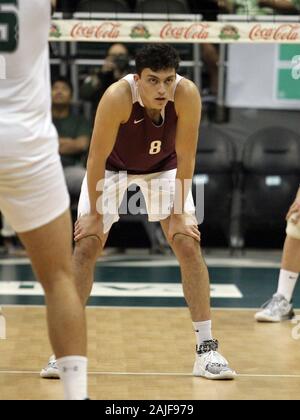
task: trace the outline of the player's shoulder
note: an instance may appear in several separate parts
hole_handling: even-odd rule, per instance
[[[195,83],[190,80],[184,78],[180,82],[177,87],[175,94],[174,102],[177,115],[184,113],[189,109],[194,108],[201,107],[201,98],[199,90]]]
[[[132,99],[131,88],[129,84],[126,80],[122,79],[112,84],[107,90],[105,94],[114,101],[119,101],[124,104],[124,102],[132,102]]]
[[[176,89],[175,100],[179,98],[182,99],[188,99],[192,97],[190,96],[200,96],[200,93],[198,88],[194,82],[188,79],[184,78],[178,83],[178,85]]]
[[[116,114],[121,115],[122,121],[126,121],[129,119],[132,108],[132,95],[130,86],[126,80],[121,79],[110,86],[106,91],[102,99],[102,103],[105,102],[105,104],[109,106],[110,109],[113,109]]]

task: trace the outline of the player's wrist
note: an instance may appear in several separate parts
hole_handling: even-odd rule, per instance
[[[97,220],[101,220],[103,216],[103,215],[96,210],[97,211],[93,211],[90,213],[90,217],[91,216]]]
[[[182,214],[174,213],[172,210],[171,216],[173,220],[181,220],[184,215],[185,214],[180,213]]]

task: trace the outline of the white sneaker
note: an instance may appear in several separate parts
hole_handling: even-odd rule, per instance
[[[265,322],[278,323],[282,321],[292,319],[295,315],[293,310],[293,306],[285,298],[285,297],[280,294],[275,294],[271,299],[262,306],[262,310],[256,313],[255,316],[256,321],[261,322]]]
[[[48,364],[45,368],[44,367],[40,373],[40,377],[46,379],[60,379],[59,370],[58,368],[56,359],[54,355],[50,357]]]
[[[194,366],[193,375],[199,377],[203,377],[208,379],[217,380],[229,380],[234,379],[237,375],[235,371],[230,368],[226,359],[217,352],[218,348],[218,340],[210,340],[205,342],[201,345],[197,347],[197,351],[196,360]]]

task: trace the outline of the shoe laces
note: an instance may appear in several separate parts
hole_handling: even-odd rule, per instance
[[[57,363],[55,356],[51,356],[48,363],[48,367],[55,368],[58,366],[56,365]]]
[[[229,365],[228,364],[227,360],[217,352],[219,344],[217,340],[208,340],[210,341],[206,341],[197,348],[197,352],[200,357],[203,358],[205,364],[207,365],[220,367],[225,366]]]
[[[282,295],[278,294],[275,294],[273,297],[262,306],[262,309],[267,309],[272,313],[276,312],[280,309],[280,305],[285,299]]]
[[[228,364],[227,360],[217,352],[215,351],[211,351],[207,353],[205,353],[200,357],[203,357],[204,362],[206,366],[208,365],[214,367],[226,367]]]

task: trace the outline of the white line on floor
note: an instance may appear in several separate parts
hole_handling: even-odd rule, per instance
[[[242,258],[224,257],[220,258],[207,256],[205,259],[209,267],[234,268],[270,268],[274,269],[280,268],[280,261],[266,260],[251,258]],[[146,260],[142,259],[138,261],[132,261],[128,260],[122,261],[115,261],[107,259],[99,259],[98,264],[99,267],[131,267],[135,268],[164,267],[179,267],[178,261],[174,258],[158,259],[156,260]],[[0,266],[9,266],[30,265],[30,262],[28,258],[11,258],[9,259],[0,259]]]
[[[89,375],[99,376],[103,375],[112,376],[170,376],[189,377],[193,377],[192,373],[187,373],[165,372],[166,373],[158,372],[103,372],[95,371],[97,372],[90,371]],[[300,379],[300,374],[296,375],[286,374],[277,375],[269,374],[238,374],[238,377],[245,378],[274,378],[283,379],[287,378],[294,379]],[[0,375],[39,375],[39,372],[33,371],[12,371],[0,370]]]

